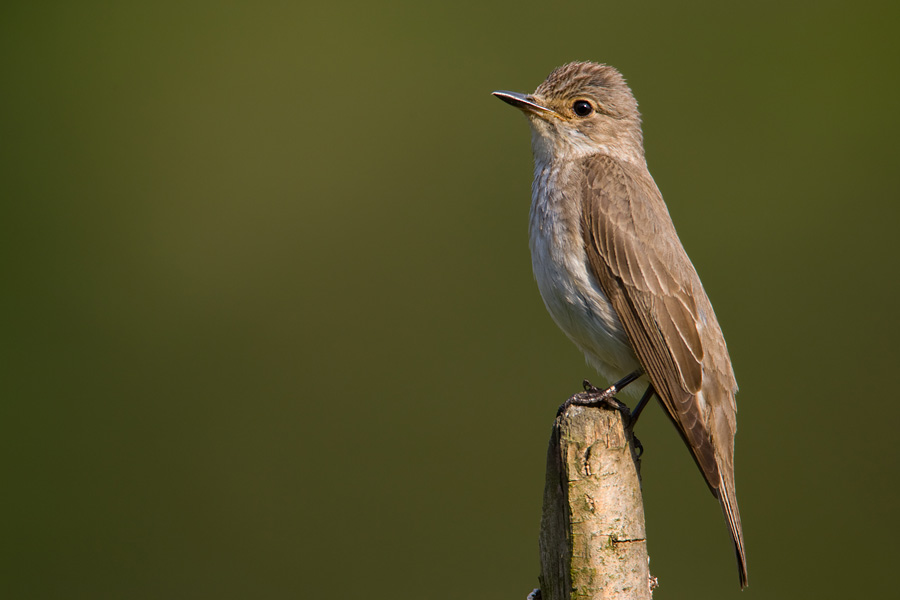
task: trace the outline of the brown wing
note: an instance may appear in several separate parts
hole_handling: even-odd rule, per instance
[[[699,278],[682,247],[658,189],[647,171],[605,156],[584,158],[584,180],[583,229],[585,245],[592,272],[612,304],[641,364],[715,494],[720,484],[720,465],[716,458],[716,442],[723,442],[730,449],[719,448],[730,460],[734,434],[734,377],[722,334]],[[710,410],[724,417],[723,440],[710,430],[710,418],[719,423]]]
[[[724,339],[711,305],[694,268],[681,244],[659,191],[646,169],[600,155],[586,158],[583,165],[583,233],[586,252],[592,273],[614,307],[637,356],[673,422],[686,443],[713,493],[721,502],[731,529],[740,565],[742,586],[747,583],[740,519],[734,494],[733,461],[733,441],[736,429],[736,408],[734,397],[737,387]]]

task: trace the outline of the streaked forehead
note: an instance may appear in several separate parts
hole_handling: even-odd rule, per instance
[[[585,62],[568,63],[554,70],[542,84],[537,89],[535,93],[544,98],[566,96],[582,93],[595,93],[609,90],[627,88],[623,78],[619,72],[611,66]]]

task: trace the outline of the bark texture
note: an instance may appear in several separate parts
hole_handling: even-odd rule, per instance
[[[541,565],[541,595],[543,600],[644,600],[651,599],[651,582],[639,472],[639,462],[630,433],[626,433],[619,411],[572,405],[556,419],[549,444],[540,539]]]

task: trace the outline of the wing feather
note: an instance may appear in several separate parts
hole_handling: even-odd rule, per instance
[[[713,436],[720,437],[710,427],[711,420],[725,425],[723,444],[733,445],[734,402],[733,397],[736,386],[722,335],[714,314],[694,268],[682,247],[658,189],[647,171],[604,155],[596,155],[583,160],[583,233],[590,270],[613,305],[640,362],[645,369],[670,417],[687,444],[710,487],[716,495],[722,479]],[[708,395],[717,405],[712,407],[703,397]],[[724,403],[719,399],[722,395],[730,397]],[[703,394],[708,386],[711,392],[725,393]],[[725,413],[712,416],[709,411]]]

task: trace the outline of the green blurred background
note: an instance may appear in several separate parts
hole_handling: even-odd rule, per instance
[[[546,314],[531,275],[526,233],[532,166],[526,120],[489,95],[493,89],[532,90],[555,66],[576,59],[611,63],[626,75],[642,107],[648,162],[718,312],[741,384],[737,470],[752,584],[742,598],[888,597],[895,588],[898,474],[896,377],[898,325],[898,9],[890,2],[409,3],[10,3],[0,8],[3,291],[2,400],[0,418],[4,486],[0,596],[7,598],[523,598],[536,584],[538,530],[547,438],[557,405],[593,373]],[[673,428],[655,406],[641,421],[649,545],[659,598],[727,598],[740,594],[724,519]]]

